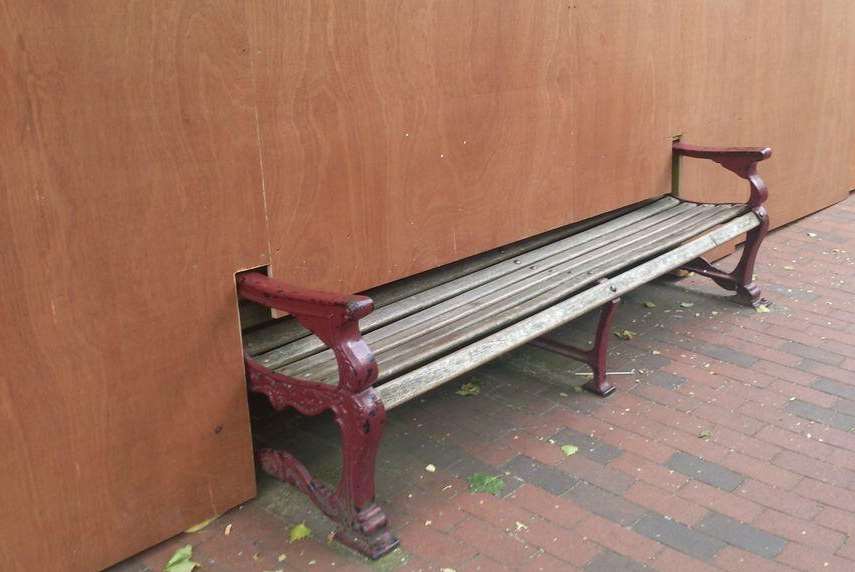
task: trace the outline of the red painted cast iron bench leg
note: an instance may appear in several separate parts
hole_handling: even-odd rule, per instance
[[[377,377],[377,367],[370,349],[361,337],[357,321],[372,311],[373,303],[365,296],[342,296],[296,289],[258,273],[250,273],[238,277],[238,291],[241,297],[288,312],[334,351],[339,366],[339,384],[332,385],[293,378],[271,371],[249,357],[245,358],[250,390],[266,395],[276,411],[292,406],[304,415],[315,415],[331,410],[342,435],[342,470],[339,482],[335,488],[313,477],[305,466],[291,454],[281,450],[263,449],[256,451],[256,458],[266,472],[300,489],[330,518],[339,525],[334,538],[375,560],[394,549],[399,541],[389,531],[387,517],[375,501],[375,462],[385,419],[385,406],[371,387]]]
[[[602,397],[610,395],[616,387],[606,380],[606,363],[608,343],[612,320],[621,298],[616,298],[600,307],[600,316],[593,345],[590,350],[584,350],[545,336],[532,340],[529,344],[587,364],[592,370],[593,378],[583,385],[585,389]]]
[[[755,307],[769,303],[761,297],[761,289],[753,280],[755,262],[760,246],[768,231],[769,225],[769,218],[765,203],[768,197],[767,186],[757,172],[757,163],[771,157],[771,148],[718,148],[694,146],[676,142],[673,146],[673,152],[676,159],[682,156],[706,159],[717,162],[740,177],[749,181],[750,187],[750,197],[748,206],[760,220],[760,225],[748,232],[740,260],[734,270],[730,272],[722,271],[702,257],[694,259],[682,268],[710,278],[717,284],[727,290],[736,292],[738,302]]]

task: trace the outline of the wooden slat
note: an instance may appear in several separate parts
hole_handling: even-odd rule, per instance
[[[368,290],[364,294],[372,298],[377,309],[451,281],[469,275],[498,263],[559,241],[610,221],[630,212],[646,207],[656,202],[665,200],[670,201],[670,197],[660,197],[609,212],[575,223],[569,224],[553,230],[456,262]]]
[[[362,321],[360,325],[366,340],[373,344],[392,333],[384,327],[381,335],[371,331],[394,321],[396,329],[433,319],[444,312],[451,311],[496,291],[509,288],[514,284],[530,280],[541,281],[549,279],[548,272],[556,273],[573,269],[576,260],[604,245],[622,242],[646,228],[665,222],[678,224],[698,209],[698,205],[677,203],[664,198],[661,202],[665,207],[658,211],[643,209],[589,231],[544,247],[418,294],[377,311]],[[261,364],[269,368],[278,368],[316,353],[326,348],[318,338],[306,338],[256,357]],[[332,359],[328,350],[321,359]]]
[[[717,207],[710,205],[695,205],[688,214],[660,227],[641,230],[627,239],[608,244],[599,250],[579,259],[572,260],[556,268],[557,272],[530,278],[520,282],[519,287],[496,290],[483,298],[468,302],[464,308],[452,308],[438,316],[431,309],[423,314],[431,314],[423,324],[417,314],[365,337],[375,352],[380,368],[380,379],[386,379],[434,356],[458,346],[512,321],[517,320],[563,298],[609,273],[644,259],[737,215],[743,207]],[[280,371],[288,375],[333,383],[337,380],[337,369],[331,352],[327,351],[284,367]],[[688,218],[694,212],[696,219]],[[407,321],[406,327],[398,327]]]
[[[496,313],[509,306],[519,304],[557,286],[587,283],[594,279],[589,271],[601,263],[604,255],[624,250],[640,240],[648,241],[662,237],[670,230],[686,233],[691,217],[704,216],[712,207],[685,204],[644,221],[655,220],[657,224],[633,226],[634,232],[617,236],[612,234],[590,241],[578,249],[569,249],[556,258],[553,266],[546,265],[543,258],[537,266],[517,266],[518,271],[504,276],[398,321],[364,336],[377,355],[417,337],[431,332],[453,322],[459,322],[472,313]],[[294,377],[323,378],[336,371],[332,351],[326,350],[281,369]],[[676,214],[663,219],[656,218],[664,214]],[[313,369],[320,364],[326,364],[322,370]],[[655,234],[651,234],[649,228],[657,228]],[[613,255],[614,260],[621,255]],[[381,376],[387,373],[381,370]]]
[[[524,344],[606,302],[622,295],[674,269],[734,237],[758,225],[758,221],[754,213],[746,213],[713,231],[655,258],[513,325],[376,388],[378,394],[387,408],[392,408],[428,391],[501,355]]]
[[[568,225],[435,269],[363,292],[374,301],[376,311],[390,304],[459,278],[464,277],[503,261],[572,236],[633,211],[658,203],[662,206],[677,204],[669,197],[660,197],[659,199],[648,201],[599,215],[586,220]],[[291,317],[281,319],[258,328],[248,329],[244,333],[243,340],[246,351],[253,356],[269,351],[310,335],[308,331]],[[362,323],[363,331],[368,331],[370,325]]]

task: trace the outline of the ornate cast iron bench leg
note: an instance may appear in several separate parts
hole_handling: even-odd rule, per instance
[[[606,376],[606,363],[608,343],[613,317],[621,298],[616,298],[600,307],[600,316],[593,345],[590,350],[584,350],[545,336],[532,340],[529,344],[587,364],[592,370],[593,378],[582,386],[587,390],[602,397],[606,397],[615,391],[615,386],[608,382]]]
[[[399,540],[389,532],[387,516],[375,502],[375,462],[385,419],[385,407],[371,386],[378,375],[372,352],[359,334],[358,320],[373,309],[372,301],[362,296],[339,297],[323,293],[294,290],[261,274],[247,274],[239,278],[238,291],[242,297],[289,312],[334,351],[339,367],[339,384],[331,385],[293,378],[269,370],[249,357],[245,358],[250,390],[266,395],[276,411],[292,406],[304,415],[317,415],[329,409],[333,413],[342,438],[342,470],[339,482],[335,488],[313,477],[302,463],[286,451],[267,449],[256,450],[256,459],[265,471],[303,491],[321,511],[339,525],[334,538],[375,560],[395,548]]]
[[[768,231],[770,218],[764,204],[768,197],[768,190],[765,183],[757,172],[757,163],[771,156],[771,148],[711,148],[675,143],[672,148],[676,157],[685,156],[712,160],[750,182],[750,195],[748,205],[760,221],[759,225],[748,232],[740,260],[733,271],[727,272],[720,270],[704,258],[696,258],[681,268],[708,277],[724,289],[736,292],[736,300],[741,303],[755,307],[768,304],[768,301],[761,297],[761,289],[754,281],[754,267],[760,246]]]

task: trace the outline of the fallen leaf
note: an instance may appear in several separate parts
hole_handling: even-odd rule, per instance
[[[425,470],[432,473],[436,472],[436,468],[435,465],[431,464],[429,464],[425,466]]]
[[[646,308],[655,308],[656,306],[656,304],[654,302],[650,301],[644,301],[643,304]]]
[[[702,439],[708,439],[712,436],[712,432],[709,430],[703,430],[698,433],[698,437]]]
[[[291,528],[289,535],[290,542],[294,542],[306,538],[310,536],[312,532],[310,528],[305,525],[305,523],[300,523]]]
[[[498,496],[505,487],[505,483],[501,476],[495,476],[483,473],[475,473],[467,477],[470,492],[475,493],[486,493]]]
[[[474,396],[480,394],[480,386],[475,382],[469,382],[462,385],[455,393],[462,396]]]
[[[769,313],[770,311],[768,307],[766,305],[760,304],[755,307],[755,311],[758,313]]]
[[[214,516],[188,528],[183,532],[187,533],[195,533],[200,531],[207,527],[207,526],[217,518],[217,516]]]
[[[614,335],[620,339],[625,340],[632,340],[637,334],[637,332],[624,329],[626,330],[618,331],[614,332]]]
[[[282,553],[277,557],[278,562],[282,562],[286,560],[287,558],[286,554]]]
[[[784,268],[783,269],[790,271],[792,271],[796,269],[792,266],[786,265],[782,267]]]
[[[229,536],[233,525],[230,523],[225,527],[224,531],[224,535],[226,536]]]
[[[567,444],[569,445],[565,445],[561,446],[561,449],[563,453],[567,456],[569,456],[573,455],[578,451],[578,447],[573,445]]]
[[[816,233],[812,232],[806,232],[807,236],[811,238],[815,238],[817,235]]]
[[[196,567],[200,566],[200,564],[191,560],[192,554],[192,545],[188,544],[176,551],[168,561],[164,568],[164,572],[192,572]]]
[[[686,308],[690,308],[694,306],[694,303],[688,302],[681,302],[680,305],[681,307]]]
[[[519,521],[515,522],[516,531],[518,532],[524,530],[528,530],[529,527],[523,523]]]

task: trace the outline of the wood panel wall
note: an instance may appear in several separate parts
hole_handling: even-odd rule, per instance
[[[777,1],[764,2],[676,3],[671,28],[678,36],[675,67],[679,70],[680,89],[672,91],[672,130],[692,142],[716,145],[770,145],[774,150],[773,158],[761,164],[761,172],[770,189],[769,209],[773,226],[779,226],[841,200],[855,187],[852,170],[855,159],[855,84],[852,72],[855,68],[855,4],[847,0],[814,2]],[[744,185],[733,183],[733,176],[713,165],[686,160],[681,171],[685,196],[701,200],[742,199],[745,195]]]
[[[319,1],[287,4],[255,3],[250,15],[267,198],[270,215],[273,274],[285,279],[335,289],[360,290],[669,190],[671,136],[702,145],[772,145],[776,157],[762,166],[772,192],[769,208],[776,226],[840,200],[851,187],[855,148],[855,109],[852,77],[855,6],[847,0],[746,2],[680,1],[595,2],[342,2]],[[731,174],[694,162],[685,162],[683,194],[701,200],[743,200],[747,191]]]
[[[0,4],[0,263],[0,352],[0,571],[60,570],[89,572],[101,569],[254,495],[254,477],[233,281],[235,269],[268,261],[251,71],[244,15],[239,4],[87,2],[71,6],[27,0]]]
[[[772,221],[777,225],[841,199],[855,182],[855,4],[846,0],[785,0],[507,1],[468,0],[245,2],[77,2],[73,7],[45,1],[0,0],[0,262],[0,340],[4,366],[0,372],[0,570],[96,570],[251,497],[254,485],[233,282],[235,271],[269,263],[275,275],[299,284],[343,290],[363,289],[669,190],[671,137],[702,144],[772,145],[776,156],[762,166],[771,188]],[[730,175],[685,162],[683,193],[704,200],[742,199],[746,191]]]
[[[582,1],[570,10],[564,2],[330,2],[255,3],[251,18],[266,189],[270,212],[273,273],[285,279],[337,289],[362,289],[642,199],[668,189],[670,143],[667,76],[668,36],[661,34],[663,1],[603,5]],[[282,34],[283,26],[300,33]]]

